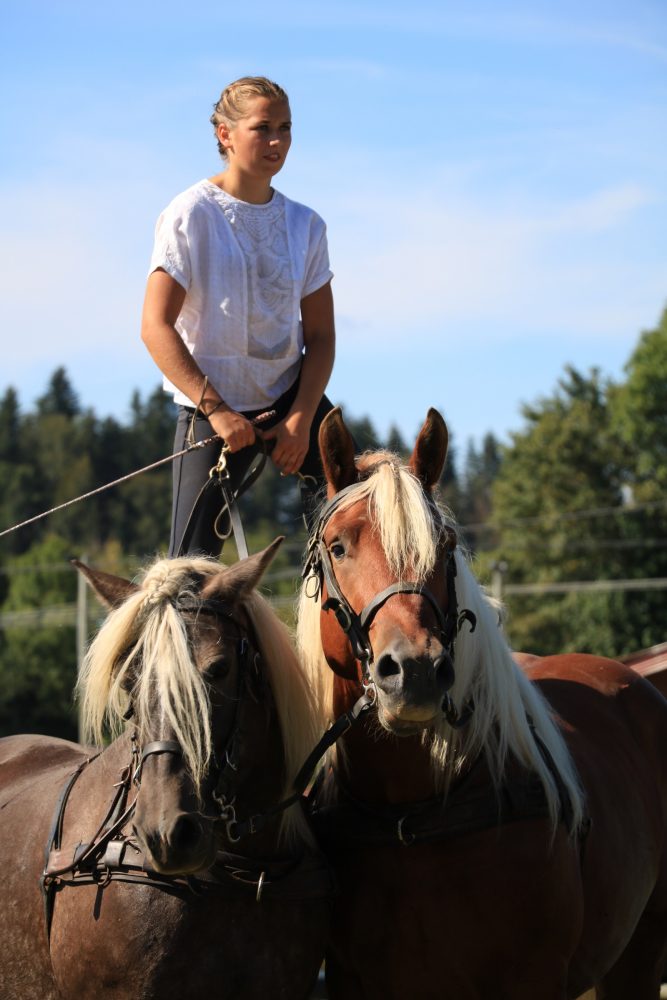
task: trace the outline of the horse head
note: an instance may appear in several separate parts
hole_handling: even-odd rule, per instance
[[[454,683],[453,644],[458,622],[454,584],[456,535],[434,502],[434,492],[446,461],[448,436],[444,419],[432,408],[421,429],[407,466],[401,464],[397,456],[382,452],[364,455],[355,460],[354,443],[338,408],[333,410],[321,425],[319,444],[329,494],[310,544],[308,567],[318,581],[322,613],[320,623],[322,646],[331,669],[347,682],[360,682],[375,693],[379,721],[384,728],[398,735],[413,734],[440,723],[444,711],[453,711],[448,692]]]
[[[281,537],[265,550],[228,568],[209,558],[158,560],[147,572],[141,585],[77,564],[111,612],[89,650],[80,681],[84,714],[90,734],[99,741],[105,721],[127,720],[132,733],[134,784],[139,788],[132,820],[134,836],[153,869],[165,874],[188,873],[209,867],[220,845],[221,831],[234,842],[233,824],[247,788],[247,772],[262,759],[262,774],[252,792],[276,797],[284,781],[281,731],[270,686],[266,684],[252,610],[253,601],[262,599],[252,593],[281,543]]]

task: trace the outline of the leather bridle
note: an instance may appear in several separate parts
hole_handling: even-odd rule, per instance
[[[443,679],[444,695],[442,709],[449,724],[455,728],[461,728],[469,719],[474,709],[471,701],[458,713],[448,692],[455,681],[454,662],[456,638],[465,620],[469,623],[473,632],[476,625],[475,614],[466,608],[459,611],[455,585],[456,565],[454,554],[456,540],[450,541],[451,531],[444,524],[436,504],[429,499],[433,516],[440,522],[441,534],[446,542],[445,565],[447,593],[447,609],[444,613],[436,597],[425,585],[412,581],[397,581],[375,595],[360,612],[355,612],[338,585],[330,554],[324,539],[324,532],[331,518],[341,505],[359,486],[355,483],[339,491],[323,507],[309,541],[303,573],[304,579],[314,579],[317,587],[308,595],[316,598],[326,586],[326,599],[322,604],[322,610],[333,612],[341,628],[348,638],[355,658],[361,665],[362,685],[366,694],[375,700],[377,692],[370,670],[374,655],[370,634],[370,628],[377,613],[392,596],[399,594],[416,594],[426,599],[435,613],[437,631],[444,650],[434,661],[433,670],[439,670]]]
[[[179,602],[177,609],[181,613],[209,614],[217,618],[224,617],[238,631],[238,651],[237,689],[234,698],[234,709],[223,744],[213,761],[218,773],[212,796],[218,815],[217,819],[224,824],[226,838],[232,844],[236,844],[246,836],[259,832],[273,816],[281,812],[298,799],[298,795],[272,808],[243,820],[237,818],[235,806],[236,795],[234,785],[240,762],[239,718],[243,702],[251,687],[251,667],[257,674],[261,656],[252,627],[239,624],[229,603],[213,599],[202,601],[194,601],[191,605]],[[179,742],[171,740],[158,740],[148,744],[143,748],[135,775],[139,777],[146,757],[155,753],[170,753],[183,756],[183,752]]]

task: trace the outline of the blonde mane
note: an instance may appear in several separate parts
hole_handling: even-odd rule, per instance
[[[457,548],[455,585],[459,609],[468,608],[478,619],[474,633],[465,622],[455,644],[455,683],[449,694],[459,708],[473,698],[475,708],[468,724],[457,732],[443,719],[438,729],[425,735],[438,784],[445,792],[452,778],[483,752],[495,785],[500,786],[510,756],[537,773],[544,787],[554,831],[562,810],[557,786],[529,728],[528,717],[551,755],[571,802],[576,829],[583,817],[582,791],[570,754],[552,718],[548,704],[517,666],[499,623],[499,604],[489,597],[472,574],[466,555]],[[414,474],[396,457],[384,452],[362,456],[358,463],[363,479],[348,493],[339,511],[365,499],[392,571],[398,579],[410,579],[422,584],[434,567],[443,526],[455,530],[457,524],[449,511],[430,502]],[[297,647],[314,691],[321,705],[332,707],[333,674],[323,655],[320,628],[321,604],[319,590],[314,597],[312,578],[305,579],[299,595],[297,613]]]
[[[208,769],[212,750],[209,692],[192,658],[185,623],[177,605],[197,606],[202,580],[218,574],[223,568],[217,560],[205,558],[159,559],[147,568],[140,586],[122,605],[111,611],[91,645],[83,663],[77,687],[86,739],[101,745],[107,729],[114,738],[123,731],[129,703],[128,687],[133,686],[132,725],[137,729],[140,741],[145,741],[150,720],[150,707],[158,698],[160,710],[169,722],[197,787]],[[283,742],[285,761],[285,796],[291,789],[293,779],[322,732],[322,724],[307,679],[296,656],[290,634],[264,598],[254,591],[243,603],[254,630],[275,701]],[[291,808],[284,815],[282,834],[289,838],[306,833],[299,809]]]

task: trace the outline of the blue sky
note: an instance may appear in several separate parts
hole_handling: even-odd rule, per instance
[[[0,262],[4,327],[0,391],[13,384],[26,409],[43,390],[53,369],[64,363],[83,404],[125,420],[134,388],[146,395],[160,379],[139,338],[139,320],[155,219],[173,195],[220,168],[208,115],[223,85],[242,74],[259,72],[278,80],[290,94],[294,124],[294,146],[275,186],[318,210],[327,221],[337,310],[338,357],[329,395],[354,416],[369,415],[382,435],[393,422],[410,442],[430,405],[443,411],[460,451],[490,429],[502,439],[522,427],[521,404],[553,391],[565,363],[619,377],[642,329],[654,327],[667,301],[667,5],[664,0],[572,0],[521,2],[422,0],[406,5],[383,0],[323,5],[287,0],[281,4],[148,3],[5,0],[1,55]]]

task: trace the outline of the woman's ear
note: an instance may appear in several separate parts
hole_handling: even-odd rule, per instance
[[[226,123],[221,122],[216,129],[216,135],[222,146],[227,150],[231,144],[231,135],[229,127]]]

